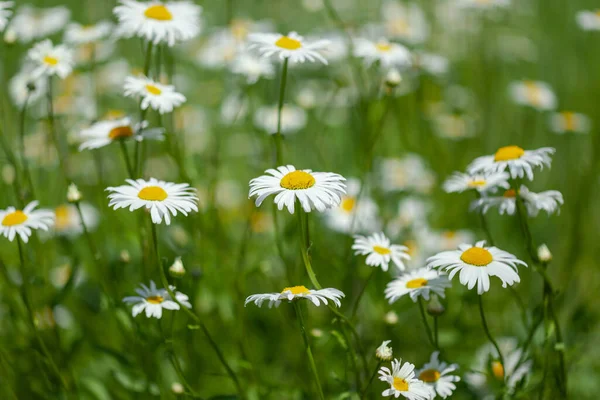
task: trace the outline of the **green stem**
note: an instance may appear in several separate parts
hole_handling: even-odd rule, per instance
[[[22,165],[23,170],[24,178],[28,183],[32,198],[35,198],[34,187],[33,182],[29,168],[27,159],[25,153],[25,130],[26,112],[30,96],[30,91],[28,90],[26,97],[21,110],[20,116],[19,133],[19,137],[20,153]]]
[[[69,182],[68,173],[68,169],[66,165],[67,155],[63,154],[62,147],[61,143],[57,134],[56,130],[53,106],[52,83],[52,78],[50,75],[48,78],[47,101],[47,106],[48,120],[50,132],[51,137],[56,149],[60,168],[68,185]]]
[[[483,305],[482,295],[478,295],[479,305],[479,310],[483,328],[489,340],[497,351],[499,359],[502,365],[503,369],[507,368],[504,362],[504,358],[500,350],[499,346],[489,330],[485,316]],[[504,374],[503,380],[506,381],[506,374]]]
[[[365,281],[360,291],[353,307],[351,315],[351,319],[354,319],[358,310],[359,305],[362,298],[370,281],[375,274],[376,270],[374,267],[371,272]]]
[[[199,397],[189,383],[185,377],[181,366],[175,352],[173,344],[172,338],[167,338],[166,334],[162,325],[161,320],[158,320],[159,329],[160,329],[164,344],[167,346],[169,359],[179,379],[183,385],[190,394],[191,397],[195,398]]]
[[[360,398],[363,399],[367,398],[366,395],[371,384],[377,375],[377,374],[382,363],[382,362],[383,361],[379,360],[371,376],[364,389],[362,390]]]
[[[282,136],[281,131],[282,115],[282,111],[284,104],[285,93],[287,78],[288,69],[288,65],[289,59],[285,58],[283,62],[282,69],[280,85],[278,105],[277,124],[277,130],[274,136],[275,145],[276,149],[276,161],[278,166],[282,165],[283,161]]]
[[[134,157],[135,177],[142,175],[142,168],[143,162],[141,153],[141,141],[136,141],[135,146],[134,153]],[[149,74],[151,65],[152,57],[153,41],[148,41],[147,47],[145,52],[144,75],[149,78]],[[144,120],[146,115],[147,109],[142,109],[140,100],[140,121],[139,119],[140,127]],[[137,135],[141,134],[139,130],[136,134]]]
[[[325,399],[319,377],[314,359],[311,348],[308,336],[306,332],[305,326],[301,310],[299,305],[297,301],[292,302],[298,319],[301,332],[304,342],[306,351],[309,361],[310,366],[318,389],[319,397],[321,400]]]
[[[419,308],[421,316],[424,326],[426,330],[427,336],[431,344],[434,348],[434,349],[438,350],[438,347],[434,338],[434,336],[427,320],[427,318],[425,312],[425,308],[423,302],[423,300],[421,296],[419,296],[418,301]]]
[[[433,327],[434,334],[435,346],[438,350],[439,348],[439,337],[438,322],[438,318],[440,318],[436,315],[433,316],[434,324],[434,329]]]
[[[125,141],[121,139],[120,138],[119,143],[124,160],[125,161],[128,174],[131,179],[135,179],[135,173],[129,157],[129,154],[126,147]],[[137,146],[139,142],[136,142],[136,146]]]

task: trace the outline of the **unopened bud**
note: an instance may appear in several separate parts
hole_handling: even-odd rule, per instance
[[[392,348],[387,345],[392,341],[390,340],[385,340],[387,341],[383,341],[381,345],[376,349],[376,357],[381,360],[384,361],[388,361],[392,359],[393,353]]]
[[[122,250],[120,253],[120,258],[121,262],[125,263],[129,263],[131,260],[131,258],[129,252],[126,250]]]
[[[392,69],[387,72],[385,79],[385,85],[390,88],[394,88],[399,85],[402,81],[402,77],[400,73],[397,69]]]
[[[15,43],[17,39],[17,35],[15,30],[12,28],[7,28],[4,35],[4,42],[7,44],[13,44]]]
[[[186,272],[186,271],[182,262],[181,257],[177,257],[174,262],[169,268],[169,273],[172,277],[176,278],[180,278],[184,276]]]
[[[77,203],[82,200],[82,196],[77,186],[73,183],[72,183],[68,186],[67,195],[67,201],[70,203]]]
[[[174,382],[171,386],[171,389],[174,394],[184,394],[185,390],[183,385],[182,384],[178,382]]]
[[[310,332],[313,337],[318,338],[322,337],[323,336],[323,332],[322,330],[317,328],[312,328]]]
[[[399,318],[398,319],[398,315],[393,311],[389,311],[391,312],[386,313],[384,317],[385,322],[390,325],[393,325],[397,323]]]
[[[437,295],[432,295],[431,299],[427,306],[427,313],[433,316],[438,316],[442,315],[445,311],[445,307],[443,305],[440,301]]]
[[[36,89],[36,85],[34,81],[28,81],[26,85],[27,91],[30,93],[34,92]]]
[[[545,263],[549,263],[552,259],[552,254],[546,244],[543,244],[538,247],[537,254],[540,261]]]

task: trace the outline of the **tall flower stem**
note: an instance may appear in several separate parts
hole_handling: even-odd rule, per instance
[[[280,85],[279,92],[278,109],[277,116],[277,130],[274,136],[276,155],[276,161],[278,166],[282,165],[283,159],[282,139],[283,139],[281,131],[282,116],[282,112],[284,104],[285,92],[287,80],[288,67],[289,59],[285,58],[282,65]]]
[[[126,166],[128,174],[131,179],[135,179],[135,175],[134,168],[131,162],[127,148],[125,143],[124,140],[120,139],[119,142],[120,147]],[[137,146],[139,142],[136,142],[136,146]]]
[[[47,114],[50,133],[51,137],[56,149],[60,168],[68,185],[69,182],[68,173],[68,169],[66,163],[66,154],[63,153],[62,146],[57,133],[54,114],[53,101],[52,77],[50,76],[48,77],[47,100]]]
[[[364,389],[362,390],[360,398],[362,399],[367,398],[366,395],[370,386],[377,375],[377,374],[382,363],[382,362],[383,361],[379,360],[371,376]]]
[[[301,333],[303,338],[306,352],[313,375],[318,389],[319,397],[321,400],[325,399],[319,377],[308,337],[305,326],[301,309],[297,301],[294,301],[293,304],[298,320],[300,328]]]
[[[141,141],[136,141],[135,145],[134,156],[134,169],[136,177],[142,174],[142,166],[143,162],[141,154]],[[144,68],[143,72],[146,77],[149,77],[150,68],[151,66],[153,45],[153,41],[148,41],[145,53],[145,57]],[[141,132],[141,127],[146,115],[147,109],[142,109],[140,100],[140,128],[136,134],[138,136]]]
[[[57,365],[53,359],[40,334],[36,326],[34,313],[28,296],[29,288],[29,278],[26,266],[25,265],[25,260],[22,242],[20,237],[17,236],[17,240],[20,263],[21,268],[22,282],[21,287],[20,287],[22,299],[26,307],[31,327],[42,352],[45,357],[50,368],[59,380],[60,384],[68,392],[69,388],[62,376]]]
[[[492,335],[487,324],[485,316],[483,304],[482,295],[478,295],[479,308],[480,316],[482,321],[482,325],[486,335],[498,354],[499,359],[504,369],[507,367],[504,362],[504,358],[500,350],[500,348],[497,342]],[[505,381],[506,377],[504,373],[503,380]]]
[[[419,308],[421,317],[429,340],[434,349],[438,350],[438,347],[434,336],[427,320],[427,319],[424,306],[422,297],[419,296],[418,301]]]
[[[374,267],[373,269],[365,281],[360,291],[353,307],[351,315],[351,319],[354,319],[358,310],[360,302],[365,292],[368,285],[372,278],[375,274],[376,270]]]
[[[169,294],[172,300],[180,306],[180,310],[182,310],[200,327],[223,366],[234,383],[241,399],[245,399],[245,394],[239,381],[237,376],[233,370],[229,365],[222,352],[208,330],[208,329],[200,318],[196,314],[179,302],[169,284],[162,263],[159,250],[156,225],[151,221],[152,236],[156,259],[162,284]]]
[[[19,131],[19,150],[21,159],[23,174],[24,175],[23,180],[26,180],[30,190],[32,198],[35,198],[33,181],[31,175],[29,168],[27,159],[25,153],[25,130],[26,112],[29,101],[30,94],[29,88],[20,112]]]

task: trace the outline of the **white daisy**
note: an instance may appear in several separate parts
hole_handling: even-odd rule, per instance
[[[28,105],[33,104],[47,93],[47,81],[44,77],[34,74],[36,68],[31,65],[25,65],[16,75],[12,77],[9,83],[9,91],[12,100],[15,105],[20,108],[24,106],[26,100]]]
[[[83,25],[76,23],[70,23],[65,30],[64,42],[79,45],[98,42],[103,39],[107,38],[113,29],[113,25],[110,21],[100,21],[93,25]]]
[[[413,3],[406,5],[400,2],[393,0],[388,0],[381,6],[381,16],[383,20],[385,32],[388,37],[400,40],[410,44],[416,44],[423,43],[429,35],[429,28],[426,17],[422,10],[417,4]]]
[[[281,134],[289,134],[297,132],[306,126],[307,120],[306,112],[302,108],[292,105],[283,105],[281,113]],[[277,132],[278,110],[278,105],[266,106],[259,107],[254,116],[254,125],[263,130],[270,134],[274,134]]]
[[[72,50],[63,45],[54,46],[50,40],[47,39],[37,44],[27,52],[27,57],[36,64],[36,68],[33,74],[39,76],[44,75],[51,76],[56,75],[63,79],[67,77],[72,71],[74,62]]]
[[[408,362],[402,364],[402,360],[393,359],[392,364],[392,370],[386,367],[381,367],[379,371],[379,379],[389,384],[390,388],[383,391],[382,396],[393,396],[396,398],[402,396],[410,400],[428,400],[432,399],[433,394],[430,388],[423,382],[415,377],[415,365]]]
[[[261,78],[265,78],[270,79],[274,77],[275,73],[275,69],[272,63],[268,60],[250,53],[251,52],[242,52],[234,58],[229,67],[232,73],[246,77],[246,83],[250,85],[256,83]]]
[[[460,367],[456,364],[451,364],[449,365],[445,362],[439,361],[439,351],[435,351],[431,356],[429,362],[424,365],[422,369],[418,370],[416,373],[419,379],[427,384],[434,390],[436,394],[443,398],[450,397],[457,386],[453,383],[461,380],[459,376],[450,374]]]
[[[520,105],[530,106],[541,111],[548,110],[552,110],[556,107],[557,99],[551,87],[546,83],[538,81],[530,81],[520,81],[511,83],[509,87],[509,91],[514,102]]]
[[[126,303],[134,304],[132,310],[133,317],[135,317],[143,311],[145,311],[146,317],[149,318],[153,317],[159,319],[161,318],[163,309],[170,310],[179,310],[180,306],[176,302],[171,299],[167,290],[163,288],[159,289],[153,281],[150,281],[150,288],[144,284],[140,284],[141,288],[134,289],[139,296],[134,296],[126,297],[122,300]]]
[[[390,341],[392,340],[385,340],[387,341],[383,341],[381,345],[376,349],[376,357],[381,360],[383,361],[387,361],[391,360],[393,356],[393,352],[392,348],[387,345],[392,342]]]
[[[382,68],[387,69],[394,67],[406,67],[410,66],[412,61],[410,51],[405,47],[397,43],[390,42],[386,39],[382,38],[377,41],[372,41],[368,39],[361,38],[354,41],[354,56],[363,59],[366,65],[371,65],[379,60],[379,62]]]
[[[325,213],[325,219],[328,227],[336,231],[344,233],[365,232],[378,231],[381,227],[381,223],[377,216],[377,203],[363,193],[361,193],[361,184],[359,180],[355,178],[349,178],[346,183],[347,184],[346,193],[342,198],[340,205],[329,210]]]
[[[132,180],[127,178],[126,182],[130,185],[125,185],[117,187],[109,187],[105,190],[112,192],[108,197],[110,199],[109,206],[114,208],[115,210],[128,207],[130,212],[143,207],[150,211],[153,223],[160,224],[164,218],[166,224],[169,225],[171,221],[171,215],[176,216],[178,211],[187,216],[190,211],[198,211],[197,203],[198,199],[194,192],[196,191],[186,183],[177,184],[158,180],[154,178],[150,178],[149,182],[142,179]]]
[[[123,140],[133,138],[137,140],[146,138],[150,139],[161,140],[164,138],[162,134],[163,128],[144,129],[149,124],[146,122],[134,125],[129,117],[124,118],[98,121],[91,126],[81,131],[80,136],[81,143],[79,147],[79,151],[87,149],[94,149],[106,146],[118,140]],[[139,136],[135,134],[140,131]]]
[[[256,196],[255,204],[258,208],[269,195],[275,195],[274,202],[281,211],[285,205],[290,213],[294,213],[296,199],[298,200],[306,213],[315,209],[321,212],[339,205],[341,201],[341,197],[345,192],[345,178],[338,174],[322,172],[312,172],[312,170],[296,170],[292,164],[264,171],[268,174],[252,179],[249,184],[250,188],[249,198]]]
[[[281,293],[273,293],[257,294],[246,297],[245,306],[252,302],[261,307],[264,301],[269,301],[269,309],[273,306],[278,307],[283,300],[291,301],[299,299],[306,299],[311,301],[314,305],[319,306],[321,303],[327,305],[330,299],[338,307],[342,306],[340,299],[344,297],[344,293],[334,288],[326,288],[318,290],[309,289],[304,286],[295,286],[293,287],[288,287],[283,289]]]
[[[588,133],[591,129],[591,121],[589,117],[583,114],[567,111],[562,111],[564,112],[555,113],[550,116],[550,127],[553,132],[558,134],[573,133]]]
[[[420,193],[429,193],[433,188],[436,180],[435,176],[430,170],[423,159],[419,155],[413,154],[407,154],[400,159],[394,158],[383,159],[379,165],[380,185],[381,189],[387,192],[402,191],[413,190]]]
[[[478,126],[478,121],[476,117],[468,114],[451,111],[438,111],[433,116],[434,127],[438,136],[452,140],[460,140],[476,136]]]
[[[12,31],[21,42],[29,42],[35,39],[40,39],[50,36],[59,31],[67,24],[70,18],[71,12],[67,7],[62,6],[47,8],[35,8],[29,5],[23,5],[18,8],[6,31]]]
[[[21,210],[19,210],[14,207],[9,207],[4,210],[0,210],[0,234],[6,237],[9,241],[13,241],[16,235],[19,235],[23,242],[27,243],[32,233],[32,229],[41,229],[46,231],[54,224],[54,215],[52,211],[44,209],[35,210],[39,201],[32,201]]]
[[[169,2],[152,1],[148,2],[140,2],[132,0],[120,0],[121,5],[115,7],[113,11],[119,22],[116,32],[118,36],[129,38],[135,36],[143,38],[156,44],[163,42],[172,47],[177,42],[188,40],[197,36],[200,31],[200,15],[203,9],[189,1]]]
[[[560,192],[553,190],[536,193],[532,192],[526,187],[522,185],[519,189],[519,195],[523,200],[529,216],[534,218],[541,210],[546,211],[548,215],[558,212],[560,207],[564,202],[562,194]],[[472,202],[471,206],[471,210],[478,210],[485,214],[490,208],[497,207],[500,214],[514,215],[516,210],[516,193],[514,189],[509,189],[501,196],[483,197]]]
[[[420,268],[418,269],[404,273],[388,284],[385,290],[385,298],[392,304],[404,295],[408,294],[415,303],[420,296],[429,301],[430,291],[444,298],[445,296],[444,291],[451,285],[446,275],[437,271],[426,268]]]
[[[414,66],[420,70],[428,74],[436,77],[440,77],[446,75],[449,69],[449,60],[445,57],[438,54],[423,52],[419,52],[415,54]]]
[[[327,47],[329,43],[327,40],[320,40],[313,42],[309,42],[295,32],[291,32],[286,35],[275,33],[253,33],[248,35],[249,49],[256,49],[262,57],[267,57],[276,56],[281,60],[288,59],[292,63],[302,63],[306,61],[314,62],[319,61],[327,65],[327,61],[319,51]]]
[[[518,146],[512,145],[499,148],[494,155],[483,156],[477,158],[467,167],[467,171],[471,174],[483,173],[484,174],[489,174],[508,170],[513,179],[522,178],[526,175],[529,180],[533,180],[533,167],[539,167],[543,169],[544,166],[550,167],[551,161],[551,157],[555,152],[555,148],[545,147],[534,150],[525,150]]]
[[[580,11],[576,14],[576,20],[580,28],[586,31],[596,31],[600,30],[600,10],[591,11],[586,10]]]
[[[130,97],[142,97],[141,108],[146,109],[150,107],[162,114],[172,112],[175,107],[178,107],[186,101],[186,97],[180,93],[175,91],[175,87],[171,85],[164,85],[144,76],[135,77],[129,76],[125,79],[124,92],[125,96]]]
[[[64,204],[55,208],[54,211],[55,222],[52,230],[58,235],[61,236],[73,237],[79,235],[83,232],[83,227],[80,215],[75,205],[69,204]],[[88,230],[92,231],[97,227],[99,220],[99,215],[97,210],[92,205],[82,202],[79,204],[85,225]]]
[[[474,246],[467,244],[458,245],[458,250],[441,252],[427,259],[427,268],[439,268],[445,271],[450,271],[449,278],[451,279],[460,271],[460,283],[466,286],[470,291],[477,283],[477,291],[480,295],[488,291],[490,287],[490,276],[497,276],[502,282],[503,287],[520,282],[520,278],[517,271],[517,265],[528,266],[525,262],[518,259],[515,256],[496,247],[485,247],[485,241],[479,241]]]
[[[389,239],[382,233],[376,233],[367,237],[358,235],[354,236],[355,239],[351,249],[355,250],[355,255],[367,255],[366,264],[372,266],[379,266],[383,271],[387,271],[391,260],[397,268],[402,271],[406,269],[406,267],[403,260],[408,260],[411,258],[407,253],[408,247],[401,245],[392,245]]]
[[[444,182],[443,187],[447,193],[461,193],[468,190],[474,189],[481,193],[488,192],[494,192],[499,188],[509,189],[510,185],[507,181],[510,177],[508,173],[504,172],[493,172],[487,175],[479,174],[474,175],[457,172],[455,172]]]
[[[3,31],[6,26],[8,22],[9,17],[12,15],[12,10],[9,9],[14,5],[14,1],[1,1],[0,4],[0,32]]]

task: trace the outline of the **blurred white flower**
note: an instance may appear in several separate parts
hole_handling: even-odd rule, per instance
[[[65,45],[60,45],[54,46],[51,41],[47,39],[37,44],[27,52],[28,59],[32,61],[36,67],[33,73],[34,76],[51,76],[56,75],[62,79],[66,78],[72,71],[74,62],[73,57],[73,51]]]
[[[553,132],[557,134],[574,133],[580,133],[585,134],[589,132],[592,126],[591,119],[587,116],[583,114],[567,111],[562,111],[564,112],[555,113],[550,116],[550,127]]]
[[[511,6],[511,0],[457,0],[458,6],[462,8],[480,9],[482,10],[498,8],[505,8]]]
[[[409,191],[413,190],[419,193],[428,193],[432,190],[435,183],[435,177],[426,165],[424,160],[419,156],[415,154],[406,154],[402,159],[394,158],[383,159],[379,164],[380,184],[381,189],[386,192],[403,191]]]
[[[325,213],[325,220],[328,227],[336,231],[344,233],[363,232],[372,232],[380,229],[381,224],[377,216],[377,212],[378,208],[376,203],[364,193],[360,193],[361,184],[359,180],[355,178],[348,178],[347,183],[346,194],[342,196],[342,199],[339,207],[332,208]]]
[[[473,116],[466,113],[462,113],[442,111],[438,111],[433,116],[434,127],[437,135],[444,138],[454,140],[460,140],[473,137],[477,134],[477,119]]]
[[[71,11],[65,6],[61,6],[49,8],[35,8],[29,5],[24,5],[19,7],[9,25],[7,31],[10,30],[15,34],[19,41],[24,43],[50,36],[64,28],[71,16]]]
[[[391,42],[384,38],[374,41],[363,38],[359,38],[354,41],[354,56],[364,60],[365,64],[369,66],[378,62],[383,69],[389,69],[394,67],[401,68],[406,68],[410,66],[412,62],[411,52],[401,44]]]
[[[589,11],[585,10],[583,11],[579,11],[576,15],[576,20],[580,28],[586,31],[596,31],[600,30],[600,13],[597,11]]]
[[[54,210],[55,222],[53,230],[57,235],[71,237],[77,236],[83,233],[83,226],[81,218],[75,205],[67,204],[58,206]],[[79,204],[85,225],[88,231],[94,231],[98,224],[99,220],[99,212],[91,205],[84,202]]]
[[[142,312],[145,311],[146,317],[149,318],[153,317],[159,319],[162,317],[163,309],[168,310],[179,310],[181,306],[171,299],[167,290],[163,288],[157,288],[155,282],[151,281],[149,287],[143,284],[140,284],[141,288],[136,289],[137,296],[124,297],[123,302],[130,304],[133,304],[132,313],[133,317],[135,317]]]
[[[14,104],[19,108],[24,107],[26,100],[28,106],[34,103],[46,94],[47,90],[47,80],[35,72],[35,66],[26,64],[16,75],[12,77],[9,83],[9,93]]]
[[[238,56],[233,59],[230,64],[230,69],[232,73],[244,76],[247,84],[254,84],[261,78],[265,78],[270,79],[274,77],[275,73],[275,68],[269,60],[246,51],[244,52],[240,52]]]
[[[529,106],[541,111],[552,110],[556,108],[557,102],[556,96],[550,86],[546,82],[525,80],[525,81],[512,82],[509,86],[509,91],[513,101],[517,104],[527,106]]]
[[[221,105],[221,119],[224,123],[229,124],[233,124],[244,120],[248,113],[249,105],[247,96],[243,93],[235,91],[226,96]]]
[[[96,43],[103,39],[107,38],[113,29],[113,25],[110,21],[102,20],[93,25],[82,25],[78,23],[70,23],[65,30],[64,39],[66,43],[78,45]]]
[[[546,211],[549,215],[559,211],[560,206],[564,203],[563,197],[560,192],[553,190],[536,193],[530,191],[522,184],[519,190],[519,195],[523,200],[529,216],[534,218],[542,210]],[[495,196],[483,197],[472,202],[471,206],[471,210],[478,210],[485,214],[490,208],[497,207],[500,214],[514,215],[516,211],[516,193],[514,189],[509,189],[501,196]]]
[[[505,172],[493,172],[489,174],[478,174],[472,175],[458,172],[454,172],[443,184],[444,191],[448,193],[461,193],[470,190],[476,190],[480,193],[495,192],[500,188],[508,189],[510,185],[508,182],[510,175]]]
[[[410,44],[419,44],[424,42],[429,36],[429,27],[422,9],[415,3],[405,4],[395,0],[386,0],[383,4],[381,10],[381,15],[384,21],[384,27],[387,36],[394,39],[398,39]]]
[[[306,113],[302,108],[292,105],[284,104],[281,113],[281,134],[287,134],[294,133],[304,128],[307,122],[307,117]],[[266,106],[259,107],[254,116],[254,125],[270,134],[274,134],[277,132],[278,112],[278,105]]]
[[[10,17],[12,14],[12,10],[9,9],[14,5],[14,1],[0,1],[0,32],[2,32],[6,26]]]

